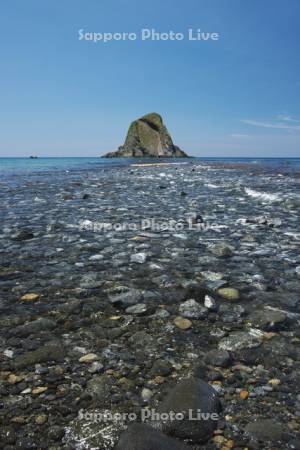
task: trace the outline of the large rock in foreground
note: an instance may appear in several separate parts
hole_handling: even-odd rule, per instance
[[[196,443],[201,442],[206,442],[212,435],[217,426],[221,406],[215,390],[205,382],[200,379],[194,378],[188,378],[183,380],[172,389],[158,408],[158,411],[161,416],[167,415],[167,420],[163,420],[151,424],[162,432],[181,439],[187,439]],[[174,419],[170,415],[175,413],[178,417]],[[180,420],[178,415],[181,415]]]
[[[115,450],[190,450],[185,444],[170,437],[164,435],[158,431],[155,430],[146,425],[137,423],[132,425],[123,433],[119,442]]]
[[[150,113],[131,123],[126,138],[125,144],[122,146],[115,152],[108,153],[103,157],[187,157],[187,154],[178,147],[174,145],[172,139],[159,114],[155,113]]]

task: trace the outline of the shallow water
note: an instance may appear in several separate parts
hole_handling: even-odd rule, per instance
[[[119,158],[81,157],[43,157],[35,159],[27,158],[14,158],[10,157],[4,158],[0,158],[0,176],[16,174],[37,172],[41,171],[78,170],[90,170],[94,168],[124,166],[139,162],[144,163],[146,159],[126,158]],[[203,161],[212,162],[219,162],[238,164],[244,163],[249,165],[249,163],[274,169],[281,169],[287,171],[300,170],[300,158],[243,158],[233,157],[229,158],[211,157],[193,157],[193,161],[199,162]],[[183,161],[190,162],[192,159],[181,159],[177,161]],[[149,162],[153,161],[152,157]],[[161,159],[156,161],[163,161]],[[164,161],[171,161],[167,159]]]
[[[102,368],[128,380],[123,385],[115,379],[109,396],[101,400],[103,408],[112,408],[111,398],[117,407],[129,412],[142,405],[141,390],[145,386],[153,391],[153,403],[158,402],[171,382],[191,374],[194,360],[202,360],[207,350],[230,348],[236,363],[247,364],[250,373],[222,373],[223,384],[218,392],[224,401],[225,414],[234,415],[236,425],[227,424],[224,431],[227,437],[243,435],[244,424],[252,422],[254,416],[268,416],[269,412],[281,422],[295,416],[300,404],[292,393],[298,369],[299,293],[300,288],[299,177],[296,171],[284,171],[255,164],[228,164],[190,160],[188,164],[167,166],[132,167],[127,164],[119,167],[74,168],[25,172],[3,176],[0,185],[1,211],[0,254],[1,320],[0,334],[3,368],[22,375],[25,381],[15,385],[5,385],[4,425],[10,427],[10,418],[21,415],[25,404],[29,415],[41,410],[49,414],[49,421],[43,428],[43,443],[49,447],[58,442],[51,432],[53,425],[67,429],[67,443],[72,446],[83,440],[81,428],[74,424],[80,407],[91,408],[96,404],[84,397],[86,387],[95,375],[79,362],[80,355],[92,352],[98,355]],[[194,298],[203,305],[204,293],[214,297],[218,310],[205,311],[204,319],[194,320],[191,330],[183,331],[173,324],[182,301]],[[65,355],[59,364],[54,362],[28,365],[20,369],[19,358],[53,341],[65,350]],[[167,376],[162,386],[153,384],[152,366],[157,359],[169,362],[174,367],[172,377]],[[31,436],[35,444],[42,444],[36,425],[28,420],[22,429],[17,429],[15,443]],[[236,340],[234,332],[242,332],[254,347],[260,345],[260,353],[244,354]],[[237,303],[222,299],[217,290],[223,286],[239,289],[240,297]],[[252,398],[246,408],[235,399],[246,384]],[[264,386],[274,377],[282,378],[282,391]],[[47,386],[48,391],[39,398],[31,395],[32,386]],[[263,343],[258,340],[268,331],[275,331],[276,337]],[[37,301],[20,301],[27,292],[40,295]],[[280,315],[275,326],[268,322],[271,310]],[[105,448],[110,448],[119,438],[115,430]],[[35,320],[48,319],[42,327]],[[66,389],[62,403],[59,389]],[[205,449],[219,448],[212,442]],[[146,333],[146,342],[141,344],[142,334]],[[95,445],[84,440],[87,449]],[[251,377],[257,380],[252,386]]]

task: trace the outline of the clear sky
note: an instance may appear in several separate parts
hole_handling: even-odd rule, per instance
[[[161,114],[176,144],[193,156],[300,156],[300,0],[147,0],[2,0],[0,8],[0,49],[1,53],[0,86],[0,156],[96,156],[115,149],[123,143],[129,122],[153,110]],[[160,32],[176,31],[186,34],[189,28],[219,33],[219,41],[140,41],[116,41],[105,43],[79,40],[79,29],[89,32],[130,32],[139,35],[142,28],[153,28]]]

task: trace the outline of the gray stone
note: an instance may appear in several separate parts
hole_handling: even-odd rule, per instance
[[[146,388],[144,388],[141,393],[141,396],[144,401],[149,401],[153,395],[153,393],[150,389]]]
[[[204,306],[209,309],[211,310],[215,310],[217,309],[217,305],[215,299],[211,296],[209,295],[205,295],[204,302]]]
[[[213,350],[205,354],[204,359],[205,363],[212,366],[222,367],[225,368],[229,366],[231,362],[231,357],[227,350]]]
[[[222,350],[235,351],[246,348],[254,348],[259,346],[262,342],[263,338],[263,333],[259,330],[255,329],[251,329],[248,331],[240,331],[231,333],[229,336],[223,338],[220,342],[218,347]]]
[[[119,439],[121,434],[125,430],[126,425],[122,419],[114,419],[115,415],[121,412],[117,410],[96,409],[88,410],[79,410],[79,415],[65,427],[65,435],[62,442],[67,445],[68,448],[89,450],[96,449],[110,450],[114,449]],[[100,417],[106,418],[104,417],[110,418],[105,420]]]
[[[22,241],[29,240],[33,238],[34,238],[34,236],[33,232],[29,229],[24,229],[16,231],[14,235],[12,235],[12,239],[18,241]]]
[[[51,361],[59,361],[63,359],[65,354],[64,348],[60,345],[54,345],[50,344],[39,348],[38,349],[24,354],[19,356],[13,361],[13,365],[17,368],[27,368],[39,363]]]
[[[145,253],[136,253],[132,255],[131,254],[130,261],[133,262],[141,264],[145,263],[147,259],[147,254]]]
[[[89,272],[91,273],[84,274],[80,282],[80,287],[86,289],[93,289],[101,287],[103,285],[103,281],[97,272]]]
[[[104,402],[110,399],[111,395],[110,389],[113,383],[112,378],[104,374],[105,375],[98,375],[94,376],[91,380],[88,381],[87,386],[87,392],[96,400]]]
[[[255,439],[263,442],[270,441],[278,442],[283,440],[285,435],[285,430],[283,426],[279,423],[271,419],[260,419],[245,426],[245,432]]]
[[[170,313],[166,310],[164,309],[160,309],[158,310],[157,310],[153,316],[154,317],[161,319],[165,319],[169,317],[170,317]]]
[[[62,312],[66,314],[77,314],[81,311],[82,307],[82,301],[78,299],[74,299],[76,300],[69,300],[65,303],[61,305],[58,305],[57,309]]]
[[[129,289],[120,293],[113,295],[109,297],[110,302],[114,304],[117,303],[121,303],[123,307],[127,307],[138,303],[142,300],[143,296],[142,295],[142,291],[137,289]]]
[[[151,375],[154,376],[166,376],[170,374],[172,372],[173,368],[172,364],[169,361],[165,360],[157,360],[153,365],[151,371]]]
[[[89,372],[95,374],[93,373],[98,373],[102,371],[104,367],[103,364],[97,361],[94,361],[88,369]]]
[[[152,336],[144,331],[138,331],[129,337],[128,342],[132,345],[140,347],[147,347],[152,345],[153,344],[153,340]]]
[[[189,447],[173,438],[166,436],[160,432],[144,424],[140,424],[136,423],[129,426],[126,431],[122,433],[120,440],[115,450],[189,450]]]
[[[221,304],[219,308],[219,313],[222,314],[222,320],[227,323],[240,322],[242,317],[245,313],[245,308],[241,305],[235,305]]]
[[[193,299],[189,299],[180,305],[179,310],[180,315],[183,317],[193,319],[201,319],[206,317],[208,312],[206,307],[203,306],[198,303]]]
[[[214,281],[207,281],[206,284],[207,288],[212,291],[216,291],[221,287],[227,285],[227,281],[223,280],[218,280]]]
[[[141,304],[138,304],[127,307],[125,311],[127,314],[140,315],[144,314],[147,310],[147,308],[145,304],[139,303]]]
[[[284,312],[278,310],[268,309],[263,309],[261,310],[257,310],[249,316],[249,321],[251,325],[262,329],[267,331],[270,330],[274,330],[286,322],[287,316]]]
[[[227,257],[232,255],[234,250],[233,247],[224,242],[219,242],[219,243],[209,246],[209,250],[216,256],[223,257]]]
[[[218,416],[220,409],[220,404],[215,390],[210,385],[199,379],[193,378],[189,378],[183,380],[172,389],[157,410],[160,414],[167,413],[169,416],[172,412],[176,414],[183,413],[183,420],[172,420],[160,421],[154,425],[166,433],[182,439],[189,439],[195,442],[204,442],[209,439],[217,426]],[[210,415],[197,420],[190,420],[192,414],[194,418],[199,409],[204,414]]]
[[[45,318],[40,318],[23,325],[21,325],[11,330],[11,334],[16,336],[23,337],[29,336],[31,334],[38,333],[42,331],[53,330],[56,326],[56,322],[52,320]]]

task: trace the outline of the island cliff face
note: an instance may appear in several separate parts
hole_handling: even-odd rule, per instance
[[[117,151],[106,154],[104,157],[187,157],[188,155],[178,147],[174,145],[171,137],[166,128],[160,115],[156,113],[150,113],[131,123],[127,135],[124,145],[119,147]]]

